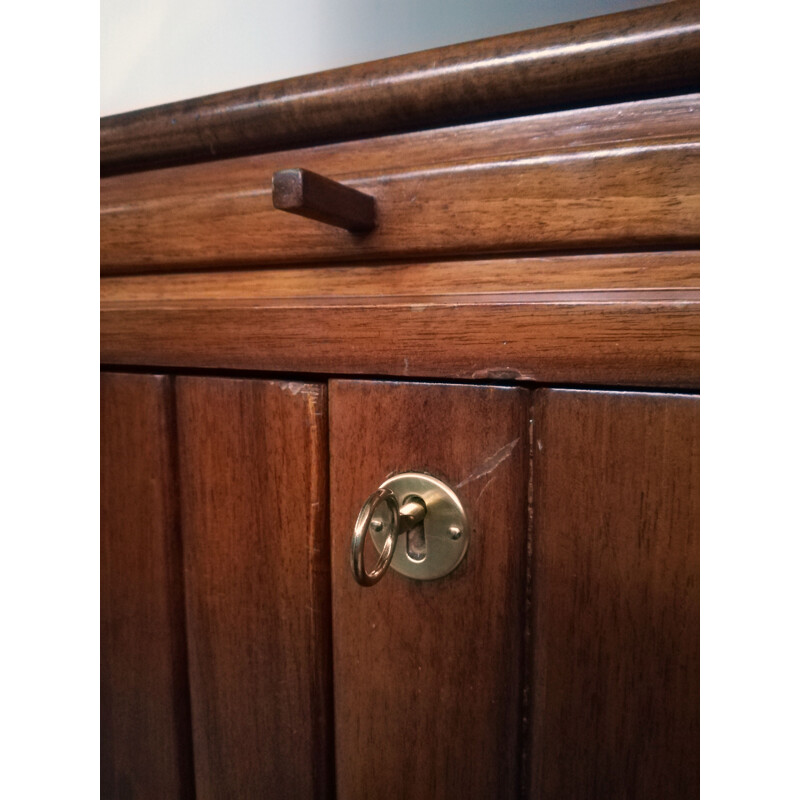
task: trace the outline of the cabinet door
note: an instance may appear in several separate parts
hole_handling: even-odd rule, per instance
[[[699,397],[693,396],[566,390],[538,390],[534,406],[534,518],[533,603],[531,619],[532,723],[528,745],[531,766],[529,782],[530,797],[543,800],[591,797],[681,799],[699,796]]]
[[[101,794],[104,800],[149,800],[153,798],[191,798],[193,793],[181,554],[178,523],[171,379],[165,376],[102,373],[101,378]]]
[[[521,388],[358,381],[334,381],[331,385],[331,446],[332,559],[337,797],[341,800],[384,798],[418,800],[518,797],[519,781],[525,557],[528,525],[529,393]],[[471,538],[465,558],[452,574],[433,581],[411,581],[390,569],[380,582],[368,589],[356,583],[348,561],[353,525],[362,503],[392,472],[425,471],[443,480],[456,490],[470,518]]]
[[[330,588],[327,512],[327,431],[325,386],[279,381],[181,377],[176,380],[182,521],[184,530],[189,653],[197,794],[198,799],[296,798],[302,800],[327,797],[331,785]]]
[[[699,728],[698,397],[682,395],[339,380],[330,383],[330,447],[326,388],[320,384],[202,377],[174,379],[156,376],[105,374],[102,379],[102,788],[107,798],[192,797],[205,798],[333,797],[334,736],[337,798],[513,798],[523,789],[530,798],[684,798],[698,794]],[[431,473],[455,488],[470,517],[470,545],[465,559],[450,575],[430,582],[410,580],[391,570],[369,589],[355,583],[348,557],[354,521],[363,502],[390,475],[407,470]],[[328,535],[328,467],[330,462],[331,535]]]

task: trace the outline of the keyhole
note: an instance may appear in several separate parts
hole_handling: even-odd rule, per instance
[[[406,553],[408,558],[416,562],[420,562],[424,560],[427,554],[427,547],[423,519],[419,524],[407,531],[406,540]],[[414,496],[405,497],[404,504],[413,501],[422,502],[420,499]]]

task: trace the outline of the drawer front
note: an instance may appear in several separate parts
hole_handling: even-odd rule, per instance
[[[105,178],[101,183],[101,262],[104,273],[243,266],[365,259],[632,247],[690,247],[699,242],[699,101],[696,95],[574,111],[215,162]],[[272,208],[271,181],[274,171],[294,167],[311,169],[376,198],[378,226],[369,234],[356,234]]]

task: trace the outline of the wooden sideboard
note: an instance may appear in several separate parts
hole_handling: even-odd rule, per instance
[[[699,793],[699,7],[676,2],[229,92],[101,120],[101,785],[103,798],[340,798],[685,798]],[[465,559],[445,578],[411,580],[391,569],[371,588],[357,583],[350,566],[352,529],[363,502],[391,475],[410,471],[434,475],[455,490],[467,513],[469,544]],[[299,167],[374,198],[375,229],[359,234],[273,207],[272,176]]]

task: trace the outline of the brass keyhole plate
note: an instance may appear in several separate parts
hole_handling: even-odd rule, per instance
[[[409,472],[396,475],[385,481],[380,487],[392,490],[401,506],[408,498],[420,498],[427,509],[423,522],[424,530],[425,554],[423,560],[416,560],[409,557],[408,550],[407,533],[400,533],[390,568],[409,578],[417,580],[433,580],[447,575],[459,565],[467,551],[470,535],[466,514],[460,500],[452,489],[440,480],[424,473]],[[382,503],[373,515],[370,533],[372,540],[379,552],[383,549],[391,522],[391,511]]]

